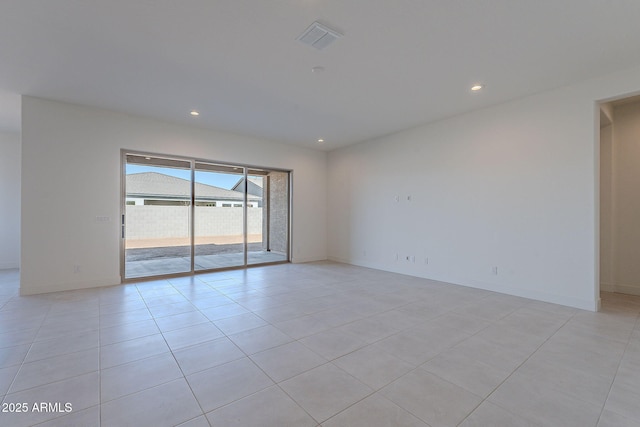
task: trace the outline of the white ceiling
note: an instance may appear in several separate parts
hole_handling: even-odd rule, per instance
[[[78,103],[328,150],[405,129],[413,126],[640,64],[640,0],[193,0],[1,0],[0,5],[0,129],[19,130],[20,94]],[[295,40],[316,19],[345,35],[321,52]],[[487,85],[481,93],[471,93],[469,87],[477,81]],[[187,112],[197,108],[202,114],[194,119]],[[313,66],[325,67],[324,73],[311,73]],[[314,143],[320,137],[327,141],[322,147]]]

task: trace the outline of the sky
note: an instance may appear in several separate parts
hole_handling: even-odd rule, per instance
[[[211,172],[196,171],[196,182],[202,183],[215,186],[226,189],[230,189],[238,182],[242,175],[217,173]],[[161,167],[145,166],[141,165],[127,164],[126,167],[126,173],[129,174],[147,172],[156,172],[188,180],[192,179],[190,170]]]

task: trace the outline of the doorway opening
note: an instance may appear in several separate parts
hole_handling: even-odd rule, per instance
[[[602,298],[620,298],[622,294],[640,296],[640,265],[637,261],[637,255],[640,251],[640,228],[638,222],[640,211],[640,143],[640,96],[633,96],[600,104],[600,249],[600,290]]]
[[[291,171],[278,170],[195,159],[122,151],[122,197],[121,236],[122,240],[121,273],[124,280],[193,273],[276,263],[289,262],[290,194]]]

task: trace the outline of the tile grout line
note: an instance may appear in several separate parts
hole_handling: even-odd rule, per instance
[[[566,326],[569,322],[573,320],[578,312],[575,312],[570,316],[550,335],[539,345],[532,351],[526,351],[529,355],[525,358],[523,362],[518,365],[501,383],[496,386],[493,390],[487,397],[483,399],[481,403],[482,403],[489,399],[493,395],[495,391],[518,371],[530,358],[539,353],[540,349],[552,338],[557,335],[560,330]],[[23,358],[17,373],[14,377],[12,382],[8,389],[14,384],[19,372],[22,370],[26,363],[25,362],[28,356],[34,349],[34,345],[39,342],[44,342],[47,340],[41,341],[36,341],[38,335],[42,329],[42,328],[46,326],[47,319],[49,319],[51,315],[54,311],[54,309],[59,307],[55,305],[56,301],[47,301],[48,305],[48,309],[39,326],[34,337],[29,345],[27,352]],[[631,339],[638,326],[640,323],[640,312],[637,312],[635,322],[633,327],[631,331],[625,344],[624,350],[621,355],[616,369],[616,373],[613,375],[613,379],[609,389],[610,393],[613,382],[618,375],[618,372],[627,352],[629,347],[631,343]],[[337,330],[342,327],[359,321],[364,320],[388,311],[397,310],[412,303],[409,302],[396,306],[385,311],[367,314],[363,315],[361,318],[354,320],[329,328],[328,330]],[[502,319],[512,314],[519,309],[527,307],[529,305],[525,304],[516,308],[509,313],[497,320],[488,321],[488,325],[465,338],[461,341],[456,343],[452,347],[448,347],[444,350],[437,354],[441,354],[445,351],[458,345],[463,341],[476,335],[495,324]],[[284,380],[279,383],[276,382],[261,368],[257,364],[249,354],[237,346],[228,336],[235,334],[228,334],[220,330],[223,336],[231,341],[240,351],[244,356],[252,361],[252,363],[277,385],[282,392],[288,395],[279,384],[287,380]],[[101,333],[102,329],[101,327],[103,322],[100,315],[102,306],[100,303],[98,312],[99,314],[98,329],[99,359],[99,366],[98,368],[100,373],[102,372],[101,353],[102,355],[102,342]],[[264,320],[266,324],[271,326],[282,332],[275,324],[267,320],[260,317],[252,310],[246,307],[239,302],[233,298],[227,296],[227,295],[236,294],[235,292],[228,292],[233,290],[227,288],[228,294],[222,294],[229,298],[235,304],[237,304],[248,310],[248,312]],[[435,321],[439,318],[449,313],[456,312],[452,309],[448,311],[432,318],[427,319],[416,324],[399,330],[395,332],[390,337],[401,332],[415,327],[421,324],[430,322]],[[316,298],[322,298],[323,296],[318,297],[297,299],[294,299],[282,305],[282,306],[289,305],[295,306],[301,304],[305,304],[305,302],[310,301]],[[336,415],[345,411],[363,400],[379,391],[374,389],[373,393],[368,395],[344,409],[332,415],[329,419],[330,419]],[[359,348],[333,359],[326,362],[325,364],[330,363],[334,366],[343,371],[342,369],[334,363],[337,359],[353,353],[360,350],[362,348]],[[183,292],[185,288],[177,287],[177,285],[170,283],[173,289],[174,289],[181,295],[187,299],[192,306],[193,304],[191,299],[186,297],[186,296]],[[186,380],[186,376],[179,363],[178,363],[173,350],[169,346],[169,350],[173,356],[174,360],[178,366],[183,377]],[[138,295],[141,299],[148,311],[149,307],[144,297],[141,293],[139,288],[136,288]],[[101,383],[99,383],[100,403],[100,419],[102,419],[102,406]],[[235,400],[226,405],[221,406],[223,407],[226,406],[237,401],[253,395],[259,392],[264,390],[264,388],[249,395]],[[156,327],[160,329],[157,320],[160,318],[157,318],[149,311]],[[384,337],[375,341],[366,343],[365,347],[373,344],[389,337]],[[287,344],[285,343],[262,350],[260,351],[267,351]],[[274,295],[282,295],[283,297],[287,295],[287,292],[293,292],[293,289],[288,291],[284,291]],[[317,314],[332,309],[324,307],[324,309],[314,312],[313,313]],[[211,324],[215,327],[219,329],[214,321],[213,321],[207,317],[208,321],[206,322]],[[300,339],[296,339],[287,334],[284,334],[288,336],[293,340],[290,342],[296,342],[300,343]],[[192,347],[203,343],[199,343],[191,345],[185,347],[181,347],[180,350]],[[200,310],[199,308],[194,305],[195,309],[194,311],[199,313],[206,317]],[[469,413],[465,419],[469,417],[480,405],[478,405]],[[488,294],[481,297],[476,300],[479,301],[486,298],[492,294]],[[168,346],[166,339],[162,330],[158,331],[163,335],[164,343]],[[424,363],[417,366],[409,372],[413,372],[417,369],[421,367]],[[295,317],[290,320],[294,320],[297,318],[309,315],[311,314],[304,314],[304,315]],[[353,289],[349,288],[346,292],[357,291],[358,289]],[[604,400],[604,404],[605,406],[609,395],[609,392]],[[311,368],[299,374],[299,375],[309,371],[316,368]],[[212,287],[212,286],[205,282],[204,283],[212,289],[216,289]],[[223,318],[226,319],[238,316],[237,314],[233,316]],[[602,416],[604,406],[603,407],[600,412],[600,416]],[[373,298],[377,293],[373,293],[372,295],[368,295]],[[338,289],[332,288],[332,291],[335,293]],[[427,360],[431,360],[439,355],[436,355]],[[202,414],[206,415],[202,409],[202,407],[200,407]],[[347,375],[353,377],[351,374],[345,371]],[[347,303],[340,305],[340,307],[344,307]],[[308,349],[315,354],[317,354],[312,349]],[[195,398],[195,395],[191,389],[193,397]],[[521,415],[513,414],[519,417],[523,417]],[[426,298],[420,298],[420,301],[424,300]],[[18,300],[15,296],[10,301],[14,299]],[[361,381],[354,377],[359,383]],[[447,380],[443,379],[445,382],[451,382]],[[48,385],[54,383],[59,381],[54,381]],[[348,334],[349,334],[349,331],[343,331]],[[338,286],[342,282],[337,282]],[[6,303],[2,306],[6,308]],[[184,326],[184,328],[188,328],[190,325],[188,326]],[[289,396],[293,400],[297,405],[297,402]],[[333,293],[329,294],[324,296],[332,295]],[[415,286],[412,286],[411,289],[415,288]],[[256,328],[251,328],[247,330],[255,329]],[[148,387],[147,389],[154,388],[152,387]],[[437,374],[432,374],[439,377],[440,378]],[[512,411],[505,410],[510,413]],[[505,326],[510,327],[509,324]],[[310,347],[305,346],[306,349]],[[100,374],[100,381],[102,377]],[[406,411],[410,414],[412,412]],[[245,330],[240,332],[246,332]],[[187,382],[190,388],[190,384]],[[196,397],[196,401],[199,403]],[[310,288],[305,288],[306,289],[312,289]],[[83,350],[77,350],[80,351],[85,351]],[[210,340],[205,342],[212,341]],[[226,363],[233,362],[231,361]],[[178,313],[178,315],[182,313]],[[132,340],[136,338],[132,338]],[[153,387],[157,387],[157,385]],[[63,381],[65,380],[58,380]],[[380,396],[384,397],[383,395]],[[500,405],[497,406],[501,407]]]
[[[49,340],[36,341],[38,335],[49,318],[55,302],[47,301],[48,309],[46,314],[44,315],[39,327],[30,345],[29,349],[25,355],[19,369],[11,383],[8,390],[12,387],[19,374],[26,364],[38,362],[48,358],[39,359],[32,362],[26,362],[28,356],[36,343],[45,342]],[[38,385],[22,390],[17,391],[11,394],[24,392],[41,387],[61,382],[91,373],[90,371],[86,373],[80,374]],[[56,416],[42,421],[40,424],[50,421],[54,419],[62,418],[67,415],[63,415],[59,416]],[[66,354],[72,354],[88,350],[85,349],[50,357],[58,357],[63,356]],[[7,393],[3,402],[10,395]],[[56,338],[51,338],[51,340],[59,338],[59,337]]]
[[[276,381],[253,360],[250,355],[241,348],[231,339],[227,333],[221,330],[225,337],[237,348],[244,354],[247,359],[270,379],[274,384],[270,386],[254,392],[248,395],[235,400],[224,405],[209,412],[214,412],[220,409],[230,405],[243,399],[254,395],[271,387],[275,386],[291,399],[294,403],[312,419],[319,425],[315,419],[294,399],[281,387],[277,381]],[[241,305],[231,298],[236,304],[240,305],[259,318],[264,321],[269,325],[275,328],[280,331],[277,327],[267,320],[263,318],[258,315],[252,310]],[[287,343],[272,347],[262,350],[265,351],[279,347],[279,346],[289,344]],[[215,327],[215,323],[212,320],[211,322]],[[246,331],[242,331],[237,333],[247,332]],[[236,316],[231,316],[227,318],[235,317]],[[223,364],[217,366],[223,366]],[[220,292],[217,288],[216,290]],[[229,363],[234,362],[230,361]],[[205,317],[207,316],[203,314]],[[283,334],[285,333],[281,331]],[[261,352],[257,352],[256,354]]]
[[[209,319],[206,315],[202,313],[198,307],[195,307],[197,311],[208,319],[208,322],[218,329],[223,334],[225,338],[229,340],[244,356],[247,359],[257,368],[264,373],[266,377],[270,379],[274,384],[264,388],[256,391],[247,395],[234,400],[223,405],[209,412],[214,412],[222,408],[226,407],[243,399],[254,395],[267,389],[268,388],[276,386],[284,393],[288,395],[279,385],[276,381],[267,374],[250,356],[231,339],[227,333],[221,330],[215,325],[214,321]],[[242,359],[234,359],[236,360],[229,361],[213,367],[204,369],[199,371],[193,373],[201,372],[208,369],[213,369]],[[191,388],[191,386],[186,378],[186,376],[182,370],[182,368],[176,358],[176,363],[177,363],[181,371],[195,398],[195,394]],[[289,396],[296,405],[313,419],[313,417],[293,399]],[[197,398],[196,399],[206,420],[209,422],[206,416],[207,412],[205,412]],[[196,346],[207,342],[214,341],[215,339],[182,348],[178,350],[180,350]],[[228,296],[212,286],[207,284],[210,287],[228,298]],[[270,322],[257,316],[269,325],[273,326]],[[231,298],[230,299],[236,304],[241,305]],[[252,310],[248,309],[250,313],[256,315]],[[173,351],[170,347],[170,350],[173,356]],[[226,318],[235,317],[236,316],[230,316]],[[246,331],[241,331],[237,333],[245,332]],[[275,346],[274,348],[279,346]],[[174,357],[175,360],[175,354]]]
[[[621,355],[617,365],[615,374],[614,374],[606,396],[603,402],[598,418],[597,423],[599,423],[606,406],[610,394],[616,379],[618,375],[619,370],[625,355],[630,344],[635,330],[640,324],[640,311],[636,317],[634,325],[629,334],[624,350]]]
[[[98,361],[99,365],[98,386],[98,390],[99,422],[101,427],[103,423],[102,398],[102,300],[101,296],[99,293],[98,311],[99,317],[98,324],[99,328],[98,333],[98,340],[99,348]]]
[[[36,339],[46,320],[47,319],[52,308],[52,304],[49,302],[47,313],[44,315],[37,332],[35,334],[29,345],[29,348],[25,354],[15,375],[9,386],[5,395],[2,400],[2,403],[5,403],[7,398],[11,394],[15,393],[10,393],[11,389],[15,383],[15,382],[23,368],[25,364],[25,361],[32,349]],[[18,294],[17,298],[21,298]],[[17,297],[13,297],[11,298],[13,299]]]
[[[380,390],[376,390],[363,383],[358,379],[354,377],[349,373],[345,371],[338,366],[333,363],[333,361],[339,358],[355,352],[359,350],[364,347],[358,348],[353,350],[344,355],[335,358],[327,361],[328,362],[322,365],[330,364],[329,363],[343,372],[353,378],[360,383],[373,390],[370,394],[355,402],[350,405],[337,413],[332,415],[329,419],[342,412],[346,410],[372,395],[377,393]],[[340,324],[330,328],[327,330],[331,330],[362,320],[367,319],[374,316],[395,310],[398,310],[405,306],[413,304],[415,302],[406,302],[406,303],[398,305],[394,307],[387,310],[382,310],[384,311],[363,316],[361,319],[358,319],[347,322],[344,324]],[[398,330],[393,334],[379,339],[370,343],[365,344],[364,348],[365,347],[376,343],[389,337],[395,335],[404,331],[418,326],[422,322],[417,322],[417,323]],[[504,318],[508,316],[514,312],[523,306],[520,306],[515,308],[508,313],[498,319],[494,321],[489,321],[487,326],[466,338],[469,338],[474,335],[491,326],[495,322]],[[330,307],[332,308],[328,308],[315,312],[309,313],[294,317],[294,318],[288,320],[293,320],[296,318],[321,313],[324,311],[327,311],[335,307]],[[279,330],[272,322],[262,317],[249,308],[245,307],[247,309],[253,314],[257,316],[266,322],[270,325]],[[257,365],[249,355],[244,350],[240,349],[243,353],[248,358],[262,371],[273,381],[273,379]],[[432,319],[429,319],[430,321],[449,313],[457,313],[454,308],[436,316]],[[311,349],[303,343],[298,339],[288,336],[294,340],[293,342],[298,342],[304,346],[315,354],[318,354],[312,349]],[[282,306],[292,304],[296,302],[302,302],[310,300],[317,298],[323,298],[321,297],[313,297],[315,298],[305,299],[301,300],[283,304],[279,306]],[[295,402],[299,405],[293,398],[286,393],[278,383],[274,381],[275,385],[276,385]],[[314,367],[307,370],[298,374],[299,375],[304,374],[318,367]],[[489,294],[478,298],[478,301],[486,298],[492,295]],[[223,407],[236,402],[244,398],[241,398],[222,406]],[[282,346],[280,345],[272,347],[261,351],[265,351]],[[410,371],[410,372],[414,371],[420,367],[420,364]],[[409,413],[414,416],[415,416],[419,419],[422,419],[409,411],[406,411]],[[248,397],[259,392],[258,391],[244,397]],[[229,335],[223,332],[229,340]],[[240,303],[236,302],[231,298],[236,304],[243,305]],[[283,292],[280,294],[285,294],[288,292]],[[226,318],[236,317],[234,316],[230,316]],[[324,356],[320,355],[319,356],[324,359]],[[422,301],[427,298],[421,298]],[[315,335],[314,333],[309,336]],[[392,403],[397,406],[393,401]],[[318,334],[323,332],[322,330]],[[246,332],[245,330],[241,332]],[[286,345],[285,343],[281,345]],[[390,382],[389,384],[395,381]],[[311,418],[316,420],[313,417]],[[346,303],[342,305],[346,305]],[[328,420],[324,420],[323,422]],[[214,323],[213,321],[210,322]],[[256,328],[251,328],[254,329]],[[287,335],[289,334],[284,334]],[[458,344],[460,343],[455,343]],[[403,359],[398,359],[401,360]],[[226,362],[229,363],[231,362]],[[223,365],[218,365],[221,366]]]
[[[197,398],[187,378],[174,353],[174,351],[168,343],[164,334],[157,323],[156,318],[150,310],[144,297],[140,291],[136,284],[136,288],[138,291],[142,300],[149,311],[156,326],[164,341],[167,346],[176,365],[182,374],[182,378],[187,385],[190,391],[193,398],[197,404],[200,410],[201,414],[193,418],[197,418],[203,415],[208,424],[208,420],[200,402]],[[180,291],[168,280],[165,281],[181,295]],[[175,381],[175,379],[168,381],[158,385],[163,385],[173,381]],[[185,420],[180,423],[188,422],[190,420]],[[152,386],[147,389],[153,388]],[[153,387],[157,387],[157,385]]]
[[[268,387],[261,389],[250,394],[237,399],[211,411],[213,412],[237,402],[245,398],[247,398],[267,389],[268,388],[275,386],[291,399],[294,403],[319,425],[322,423],[317,420],[291,396],[279,385],[283,382],[294,377],[278,382],[276,381],[254,361],[250,354],[249,354],[239,347],[235,343],[224,331],[220,331],[224,334],[225,338],[229,339],[234,345],[237,348],[244,354],[247,359],[270,379],[274,384]],[[291,342],[278,345],[264,349],[254,354],[269,350],[289,344],[293,342],[298,342],[304,346],[304,344],[299,342],[299,340],[289,336],[289,335],[284,333],[271,322],[268,320],[263,318],[256,313],[252,310],[245,307],[251,313],[258,317],[267,323],[267,325],[271,326],[275,328],[282,333],[292,339]],[[347,372],[344,371],[339,367],[332,363],[332,361],[325,358],[321,355],[317,355],[327,361],[320,366],[323,366],[327,364],[331,364],[338,369],[339,369],[360,383],[364,384],[367,388],[371,388]],[[373,394],[377,391],[373,390],[374,391],[363,398],[344,409],[345,410]],[[316,366],[298,374],[294,376],[301,375],[314,369],[320,367]],[[212,369],[219,366],[223,366],[226,364],[234,362],[230,361],[208,369]],[[256,328],[252,328],[245,331],[236,332],[239,333],[246,332],[250,330],[260,328],[258,327]],[[242,304],[238,303],[234,300],[234,304],[235,303],[242,306]],[[318,354],[311,349],[308,349],[315,354]],[[230,316],[225,318],[230,318],[236,316]],[[338,415],[334,413],[330,418],[336,415]],[[214,325],[215,327],[214,321],[210,321]],[[305,348],[309,348],[306,345]]]
[[[410,373],[419,370],[425,364],[434,359],[443,353],[456,347],[464,341],[473,337],[492,326],[497,322],[507,317],[520,308],[525,307],[523,306],[517,307],[503,316],[495,320],[488,320],[479,318],[479,319],[487,322],[487,326],[484,327],[460,341],[427,359],[425,362],[420,364],[403,375],[387,384],[383,387],[376,391],[376,393],[391,384],[410,374]],[[481,399],[480,403],[473,408],[458,424],[459,425],[475,411],[489,396],[483,398],[475,393],[440,376],[436,374],[423,369],[423,371],[435,376],[441,380],[456,387],[461,388],[466,391]],[[385,398],[394,404],[428,425],[428,422],[413,412],[401,406],[382,395]],[[450,310],[439,315],[430,320],[431,321],[448,314],[453,313],[462,315],[462,313],[458,313],[455,308]],[[477,299],[481,300],[490,296],[488,295]],[[416,326],[415,325],[406,329],[410,329]],[[518,368],[517,368],[511,373],[515,372]],[[472,318],[477,316],[471,315]],[[495,389],[499,388],[498,384]],[[382,350],[389,354],[386,350]],[[509,378],[507,377],[503,382]],[[396,357],[398,356],[390,355]],[[459,330],[463,332],[465,331]],[[404,361],[408,363],[410,362]]]
[[[578,312],[575,312],[558,328],[555,331],[555,332],[542,342],[534,351],[529,354],[525,360],[521,363],[501,382],[493,389],[491,393],[486,396],[482,401],[474,410],[469,413],[461,423],[473,413],[480,405],[486,401],[510,378],[532,357],[554,336],[565,326],[569,323]],[[493,402],[488,402],[499,407],[509,413],[519,418],[523,418],[532,421],[521,415],[514,413],[510,410],[497,403]],[[582,402],[589,403],[581,399],[575,398]],[[557,391],[564,394],[567,394],[559,390]]]

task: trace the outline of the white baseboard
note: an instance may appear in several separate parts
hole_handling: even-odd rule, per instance
[[[295,264],[313,262],[322,261],[326,261],[328,257],[324,256],[310,257],[303,257],[295,256],[294,258],[293,256],[291,262]]]
[[[607,283],[602,283],[601,281],[600,286],[600,291],[609,292],[615,292],[614,287],[615,289],[615,285]]]
[[[20,295],[33,295],[53,292],[77,290],[88,289],[117,285],[121,284],[121,276],[114,276],[114,277],[74,283],[58,283],[36,284],[38,285],[21,283],[20,288]]]
[[[634,295],[640,296],[640,286],[626,285],[620,284],[616,284],[600,283],[600,289],[601,291],[625,294]]]
[[[0,262],[0,270],[11,269],[18,269],[19,267],[19,262],[15,261],[17,262]]]
[[[413,272],[396,269],[361,260],[350,260],[338,257],[331,256],[327,258],[331,261],[364,267],[422,278],[446,283],[491,291],[525,298],[557,304],[590,311],[598,311],[600,304],[599,299],[589,300],[585,300],[562,295],[551,294],[530,289],[526,289],[518,288],[498,283],[491,283],[466,279],[457,277],[431,276],[412,274]]]

